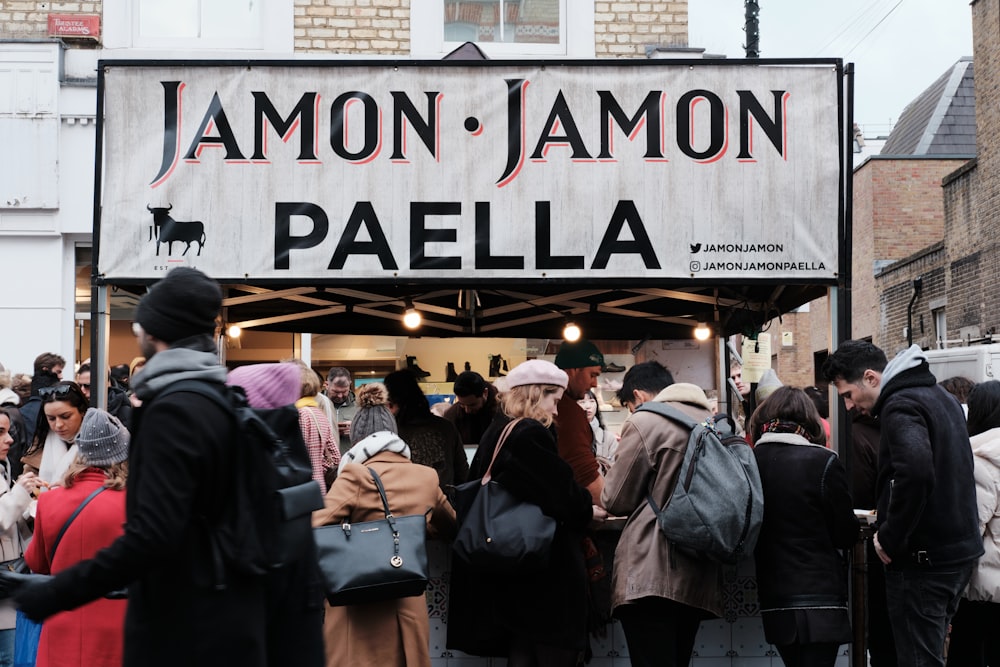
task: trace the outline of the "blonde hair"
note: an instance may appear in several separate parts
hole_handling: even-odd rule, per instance
[[[309,397],[313,397],[320,393],[322,386],[322,382],[319,375],[308,365],[301,358],[290,358],[282,360],[282,363],[291,363],[297,365],[301,372],[301,377],[300,398]]]
[[[84,463],[79,455],[68,468],[63,480],[63,485],[67,488],[71,488],[75,483],[78,476],[87,470],[95,469],[103,472],[107,478],[103,486],[112,490],[125,490],[128,471],[128,460],[123,461],[106,466],[95,466]]]
[[[499,395],[499,401],[504,414],[512,418],[532,418],[548,428],[553,422],[555,416],[540,407],[541,399],[546,395],[552,394],[564,389],[562,386],[547,384],[533,384],[516,386]]]

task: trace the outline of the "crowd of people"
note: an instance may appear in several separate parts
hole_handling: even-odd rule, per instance
[[[107,373],[108,410],[90,407],[91,366],[81,365],[73,381],[62,379],[66,361],[54,353],[38,356],[32,377],[0,375],[0,572],[24,565],[44,577],[0,578],[0,667],[12,665],[19,618],[41,623],[37,665],[430,665],[428,610],[423,596],[344,606],[327,604],[314,555],[260,574],[231,558],[230,523],[248,520],[235,504],[231,462],[238,446],[237,425],[223,409],[176,382],[238,385],[256,409],[294,405],[315,481],[325,496],[324,508],[313,513],[313,526],[370,521],[385,514],[370,469],[377,473],[397,515],[424,514],[429,537],[447,541],[456,534],[455,486],[486,474],[521,501],[535,505],[557,523],[547,562],[540,570],[500,574],[451,559],[447,647],[473,655],[503,657],[510,667],[573,667],[589,658],[590,637],[619,620],[633,666],[689,665],[701,621],[722,615],[724,566],[665,539],[651,497],[662,503],[677,483],[690,430],[640,405],[664,402],[698,422],[711,423],[719,401],[696,385],[678,381],[657,361],[638,362],[625,372],[615,398],[629,414],[618,433],[603,422],[598,377],[608,364],[593,342],[562,343],[553,362],[529,359],[492,383],[469,369],[454,378],[455,404],[435,415],[413,372],[404,369],[357,388],[347,368],[335,367],[324,379],[298,359],[226,369],[218,361],[213,337],[222,297],[219,285],[197,270],[178,268],[154,286],[139,302],[134,327],[142,356]],[[848,601],[849,556],[859,539],[858,507],[878,509],[869,545],[868,644],[872,665],[1000,665],[1000,641],[992,634],[1000,609],[1000,383],[938,382],[917,346],[891,359],[869,342],[846,341],[827,359],[822,371],[853,417],[851,474],[831,446],[825,389],[785,387],[772,372],[751,388],[734,365],[731,378],[742,400],[736,411],[760,477],[765,509],[754,556],[764,635],[789,667],[830,667],[853,636]],[[619,516],[621,531],[600,529]]]

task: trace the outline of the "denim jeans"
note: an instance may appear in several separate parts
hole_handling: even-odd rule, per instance
[[[902,667],[918,667],[941,666],[945,664],[943,655],[945,638],[948,625],[957,609],[961,594],[968,582],[975,562],[953,568],[888,568],[886,572],[886,590],[887,606],[894,636],[898,663]]]
[[[0,667],[12,667],[14,663],[14,653],[15,629],[5,629],[0,631]]]

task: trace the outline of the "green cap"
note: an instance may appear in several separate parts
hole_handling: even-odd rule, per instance
[[[562,344],[555,359],[555,365],[562,369],[571,369],[597,366],[603,368],[605,364],[603,355],[593,343],[587,340],[581,340],[574,343],[566,342]]]

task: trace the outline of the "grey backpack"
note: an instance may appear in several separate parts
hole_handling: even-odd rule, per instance
[[[763,514],[763,493],[759,473],[752,450],[744,439],[735,434],[732,423],[727,415],[718,415],[700,423],[680,410],[664,403],[652,401],[642,404],[638,409],[657,413],[689,429],[690,433],[682,464],[674,487],[661,509],[648,492],[647,500],[657,516],[659,527],[671,544],[683,550],[724,563],[734,563],[753,553],[760,530]]]

